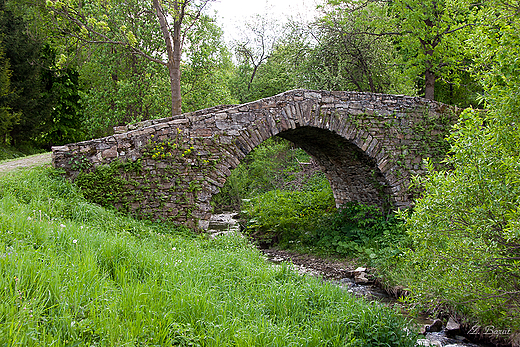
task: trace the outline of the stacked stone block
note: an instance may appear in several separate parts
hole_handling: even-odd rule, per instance
[[[116,206],[128,206],[130,211],[141,216],[175,221],[206,228],[211,212],[210,198],[218,192],[231,172],[250,151],[270,137],[279,136],[294,142],[314,157],[330,180],[338,206],[348,201],[357,201],[386,208],[404,208],[412,206],[413,198],[408,188],[412,176],[424,174],[423,159],[430,156],[438,160],[445,153],[434,148],[441,145],[442,137],[457,119],[458,110],[436,102],[417,97],[365,93],[294,90],[243,105],[219,107],[115,129],[117,134],[107,137],[53,148],[53,166],[65,170],[67,176],[74,180],[80,174],[114,162],[139,162],[142,168],[141,172],[121,173],[130,183]]]

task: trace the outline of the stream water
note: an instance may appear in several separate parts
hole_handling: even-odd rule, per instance
[[[275,264],[279,264],[283,262],[290,262],[300,274],[319,277],[336,285],[355,296],[364,298],[373,301],[377,301],[390,306],[401,305],[398,301],[384,290],[370,281],[367,283],[362,283],[354,278],[361,272],[350,264],[337,260],[327,260],[309,255],[294,253],[282,250],[272,249],[260,249],[267,260]],[[445,329],[438,332],[429,332],[422,338],[418,340],[418,346],[461,347],[490,347],[495,346],[490,344],[480,344],[472,343],[468,337],[461,336],[447,337]],[[213,238],[223,234],[229,233],[240,232],[240,225],[237,219],[238,213],[232,212],[227,212],[213,215],[210,221],[208,232],[209,237]],[[418,317],[412,317],[419,329],[420,327],[433,324],[435,321],[426,315]],[[404,306],[399,306],[405,315]]]

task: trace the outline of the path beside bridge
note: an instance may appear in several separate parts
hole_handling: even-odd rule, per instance
[[[17,159],[4,161],[0,162],[0,173],[4,173],[6,172],[13,171],[19,168],[26,168],[45,165],[51,166],[51,152],[48,153],[34,155]]]

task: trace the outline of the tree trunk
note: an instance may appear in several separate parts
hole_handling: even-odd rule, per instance
[[[172,67],[170,71],[171,84],[172,96],[172,114],[177,115],[181,114],[181,71],[180,67],[181,57],[182,44],[181,37],[181,21],[176,19],[174,23],[174,32],[173,43],[174,49],[173,54],[174,58],[172,63]]]
[[[425,73],[425,98],[430,100],[434,100],[435,84],[436,76],[434,72],[433,72],[429,69],[427,69]]]
[[[181,114],[181,96],[180,79],[181,75],[180,71],[181,49],[181,44],[180,33],[182,20],[182,16],[177,15],[174,21],[174,32],[172,37],[168,28],[168,24],[163,9],[158,0],[153,0],[153,4],[157,17],[159,21],[164,40],[165,40],[168,60],[167,66],[169,71],[171,92],[171,106],[172,116]],[[176,3],[175,9],[178,14],[178,4]]]

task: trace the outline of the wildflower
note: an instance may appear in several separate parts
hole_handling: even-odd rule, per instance
[[[26,218],[29,220],[33,219],[29,216],[29,217]]]
[[[77,239],[73,239],[73,242],[72,240],[73,244],[77,244],[78,239],[77,241]]]
[[[60,224],[61,229],[62,228],[65,228],[67,226],[63,224]]]

